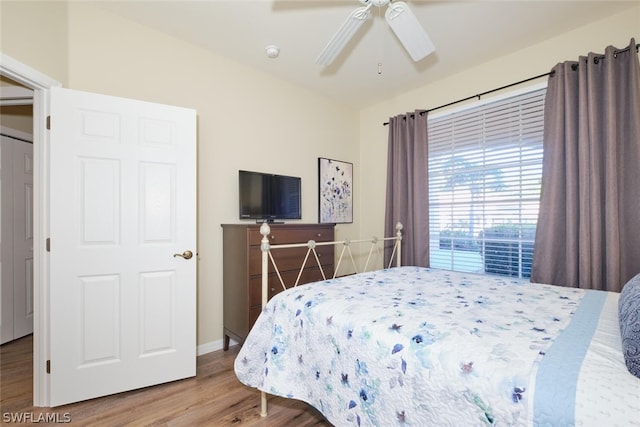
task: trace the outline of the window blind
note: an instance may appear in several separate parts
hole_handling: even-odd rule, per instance
[[[457,112],[429,119],[430,262],[432,267],[461,271],[529,277],[538,211],[541,179],[544,100],[546,88],[520,94]]]

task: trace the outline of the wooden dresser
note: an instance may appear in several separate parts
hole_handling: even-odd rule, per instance
[[[261,244],[260,224],[222,224],[223,232],[223,306],[224,350],[228,350],[230,338],[242,343],[261,312],[262,293],[261,288]],[[334,240],[334,224],[298,224],[270,224],[269,240],[272,245],[296,243],[304,243],[312,240],[319,242]],[[275,249],[272,254],[285,284],[289,289],[295,282],[308,248]],[[315,247],[327,279],[333,275],[334,266],[334,245]],[[322,275],[312,254],[310,254],[300,280],[300,284],[322,280]],[[272,265],[269,262],[269,299],[283,289]]]

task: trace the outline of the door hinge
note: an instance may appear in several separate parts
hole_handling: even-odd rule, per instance
[[[50,252],[50,238],[47,238],[46,241],[46,251],[49,252]]]
[[[48,360],[46,362],[46,373],[49,374],[51,373],[51,362],[52,361]]]
[[[46,129],[49,130],[51,129],[51,116],[47,116],[46,121]]]

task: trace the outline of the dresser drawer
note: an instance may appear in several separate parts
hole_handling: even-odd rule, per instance
[[[227,351],[231,339],[242,343],[262,311],[262,283],[261,278],[262,254],[260,247],[262,237],[259,224],[223,224],[223,325],[224,341],[223,348]],[[292,287],[296,280],[308,249],[305,244],[311,239],[319,243],[334,241],[334,224],[316,224],[294,223],[292,224],[271,224],[268,238],[271,245],[292,244],[304,244],[298,248],[274,249],[272,254],[287,289]],[[326,278],[332,278],[334,271],[334,244],[317,246],[316,250]],[[299,281],[300,286],[324,279],[313,255],[309,254]],[[283,290],[282,286],[269,259],[268,268],[268,300]]]
[[[301,248],[290,248],[274,249],[271,254],[276,264],[278,269],[281,273],[290,270],[298,271],[301,267],[308,249],[306,246]],[[262,252],[259,247],[251,247],[249,259],[249,276],[261,275],[262,269]],[[333,245],[327,245],[323,246],[316,246],[315,250],[321,265],[330,265],[334,263],[334,252]],[[304,268],[317,267],[317,262],[312,252],[310,252]],[[269,258],[268,269],[269,272],[276,272]]]
[[[334,237],[334,231],[333,226],[329,227],[318,226],[310,228],[306,227],[294,228],[278,228],[274,225],[268,235],[269,242],[273,245],[299,243],[305,243],[311,240],[319,242],[333,241]],[[249,231],[249,244],[260,246],[262,238],[259,229],[253,229]]]
[[[245,334],[252,328],[256,321],[262,311],[262,307],[260,306],[255,306],[250,308],[249,309],[249,313],[248,326],[247,330]]]

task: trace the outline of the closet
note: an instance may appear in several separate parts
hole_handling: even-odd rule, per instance
[[[25,138],[15,137],[2,133],[0,155],[0,194],[1,198],[0,223],[0,265],[1,287],[0,300],[1,304],[0,343],[4,343],[33,333],[33,144]]]

